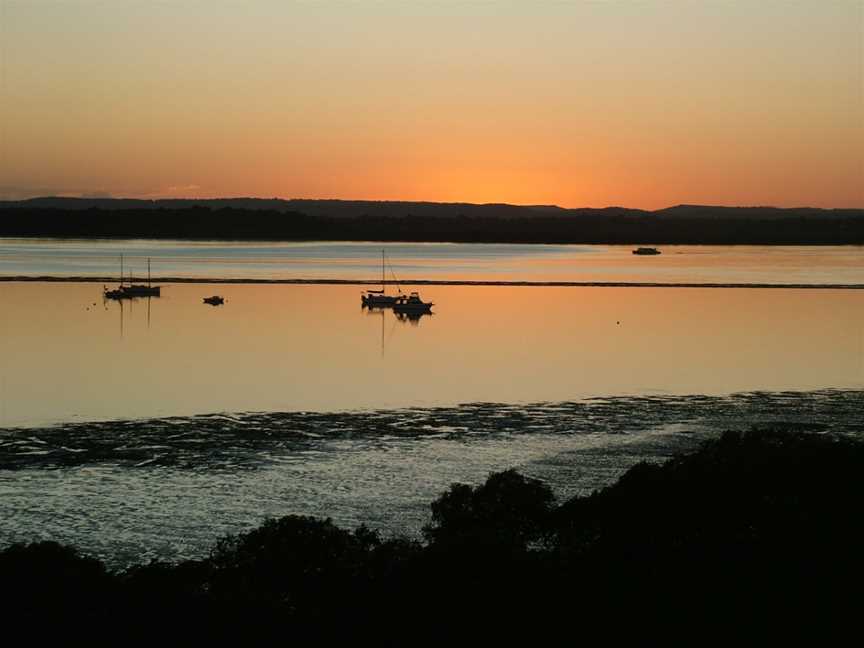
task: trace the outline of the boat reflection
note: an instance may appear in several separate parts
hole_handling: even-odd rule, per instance
[[[408,323],[416,327],[422,318],[432,318],[433,312],[424,310],[418,311],[398,312],[389,307],[383,306],[364,306],[363,309],[367,316],[381,317],[382,325],[386,317],[386,313],[393,313],[394,320],[403,324]]]
[[[398,322],[407,323],[413,326],[418,326],[420,321],[423,317],[431,318],[432,313],[428,311],[414,312],[395,312],[394,314]]]
[[[366,317],[375,317],[380,318],[380,354],[382,359],[386,356],[385,352],[388,342],[393,334],[396,327],[400,325],[409,324],[413,327],[418,326],[421,318],[425,316],[430,318],[433,313],[427,312],[419,312],[399,313],[388,307],[364,306],[363,311]],[[389,319],[391,323],[388,325],[386,321]],[[387,314],[392,312],[392,318]]]
[[[121,298],[113,298],[103,294],[103,306],[106,311],[109,309],[109,304],[116,304],[119,312],[119,325],[120,337],[124,338],[124,318],[133,316],[134,304],[142,300],[146,300],[146,327],[149,331],[151,324],[151,309],[152,295],[142,296],[132,296],[128,295]],[[125,312],[128,308],[128,314]]]

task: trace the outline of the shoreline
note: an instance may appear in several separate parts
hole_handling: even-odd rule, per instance
[[[626,468],[592,492],[560,494],[546,480],[518,467],[501,469],[417,495],[426,523],[416,536],[376,529],[354,519],[336,520],[319,510],[310,514],[286,509],[235,525],[219,524],[227,512],[215,507],[194,523],[209,530],[198,555],[156,559],[137,536],[128,539],[123,562],[87,546],[88,537],[105,537],[104,530],[87,519],[82,536],[69,538],[39,531],[3,540],[0,567],[6,586],[0,602],[25,631],[41,616],[55,621],[67,640],[70,628],[88,636],[121,636],[145,617],[160,638],[168,627],[185,632],[196,642],[208,627],[216,640],[232,627],[272,639],[300,636],[304,643],[381,643],[381,636],[409,636],[433,617],[473,622],[470,637],[490,638],[487,622],[502,610],[514,610],[531,633],[528,639],[557,644],[573,636],[573,601],[587,620],[598,619],[587,631],[603,633],[619,618],[648,619],[638,624],[645,636],[675,636],[685,618],[693,620],[686,637],[698,636],[706,622],[719,627],[731,617],[760,622],[757,636],[775,636],[791,612],[811,621],[814,631],[836,622],[861,576],[856,566],[864,528],[853,512],[858,502],[864,454],[861,440],[779,427],[732,432]],[[329,620],[349,620],[331,634],[321,635]],[[571,454],[565,466],[577,470],[581,462]],[[134,516],[136,509],[124,501],[123,516]],[[378,502],[383,510],[394,510],[398,502]],[[493,636],[494,645],[517,645]]]
[[[417,279],[397,282],[386,281],[384,285],[423,286],[491,286],[514,287],[591,287],[614,288],[716,288],[739,289],[797,289],[864,290],[864,284],[812,283],[720,282],[656,282],[560,281],[488,280],[455,280]],[[155,284],[271,284],[294,285],[354,285],[358,286],[381,285],[381,280],[313,278],[288,278],[282,279],[248,278],[159,277],[151,280]],[[117,281],[117,277],[49,276],[20,275],[16,276],[0,276],[0,283],[96,283],[111,284]]]

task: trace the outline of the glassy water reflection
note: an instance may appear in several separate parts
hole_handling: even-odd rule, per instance
[[[638,461],[662,459],[723,430],[758,425],[789,425],[860,436],[864,389],[864,292],[858,290],[442,286],[420,286],[422,297],[435,303],[432,314],[414,317],[360,308],[360,285],[165,284],[160,298],[104,302],[101,283],[0,282],[0,543],[49,539],[71,543],[114,564],[202,556],[220,534],[247,530],[267,517],[297,513],[330,517],[346,527],[362,523],[393,533],[416,533],[428,516],[427,503],[453,481],[478,482],[491,471],[513,467],[548,482],[561,498],[603,486]],[[846,252],[806,273],[809,252],[777,265],[748,270],[746,265],[696,264],[685,254],[657,275],[779,280],[857,278],[861,261]],[[557,257],[572,276],[572,256],[500,257],[479,257],[468,278],[488,277],[503,267],[508,278],[548,277]],[[201,300],[218,293],[226,304],[212,307]],[[416,262],[424,274],[434,267],[426,256]],[[374,255],[366,248],[368,272],[374,278]]]
[[[39,425],[54,422],[256,411],[325,411],[447,405],[477,401],[512,402],[556,401],[622,394],[726,394],[735,392],[864,387],[864,292],[823,290],[424,286],[422,296],[435,302],[433,314],[415,318],[360,308],[360,287],[342,286],[168,284],[159,299],[102,302],[100,284],[6,283],[0,285],[3,316],[0,427]],[[227,303],[215,308],[202,303],[202,297],[218,293]]]
[[[632,255],[633,246],[613,245],[544,245],[435,243],[269,242],[0,239],[0,277],[30,276],[75,277],[116,277],[119,273],[119,255],[125,255],[127,272],[146,277],[147,259],[151,258],[154,277],[266,280],[328,279],[373,280],[381,276],[380,261],[383,248],[398,280],[549,281],[588,282],[854,284],[864,284],[864,248],[851,246],[661,246],[662,255],[649,257]]]

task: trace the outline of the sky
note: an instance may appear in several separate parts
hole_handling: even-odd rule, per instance
[[[182,0],[0,0],[0,198],[15,199],[44,195],[149,197],[259,197],[488,202],[653,209],[680,204],[864,207],[864,2],[860,0],[713,0],[428,2],[392,0],[341,2]]]

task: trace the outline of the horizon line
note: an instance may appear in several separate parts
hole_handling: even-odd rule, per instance
[[[188,197],[184,196],[165,197],[99,196],[53,194],[32,196],[25,198],[0,198],[0,203],[20,203],[41,200],[71,200],[156,202],[163,201],[217,201],[250,200],[288,202],[322,202],[414,204],[484,206],[499,206],[531,209],[535,208],[556,209],[564,211],[577,210],[621,210],[651,212],[657,212],[680,208],[745,209],[761,209],[794,210],[807,209],[828,211],[833,210],[864,210],[864,206],[842,207],[818,207],[807,205],[784,207],[768,204],[740,204],[678,203],[654,209],[639,207],[628,207],[620,205],[566,207],[552,203],[536,203],[528,204],[497,202],[444,201],[426,200],[386,199],[316,198],[285,197],[235,196]]]

